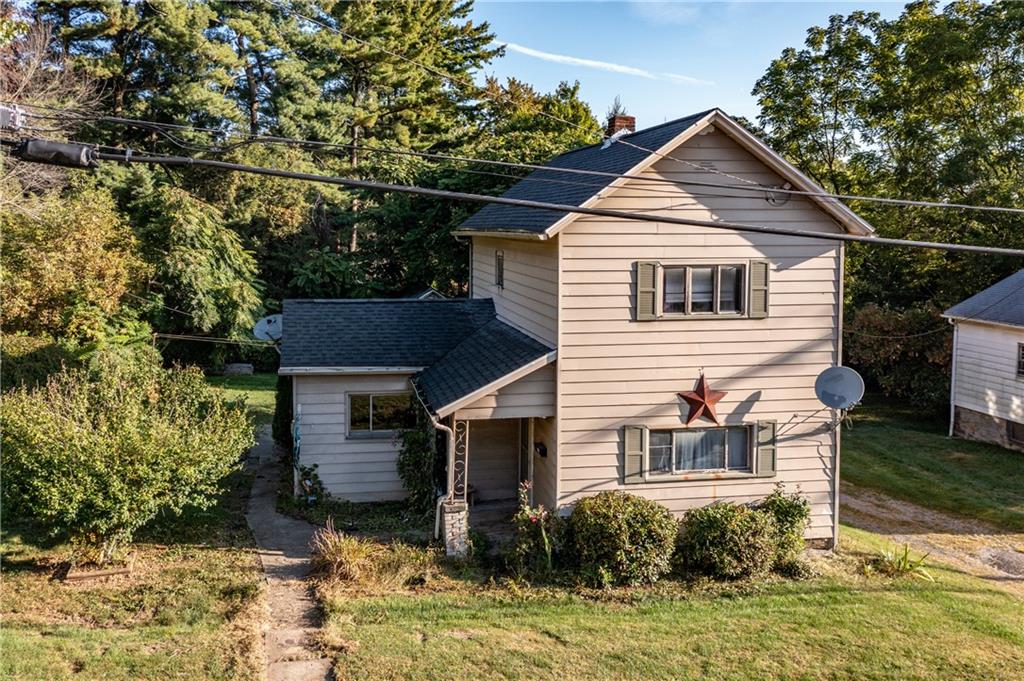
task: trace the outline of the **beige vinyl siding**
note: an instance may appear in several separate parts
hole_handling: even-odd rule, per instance
[[[1024,343],[1024,330],[972,322],[957,322],[956,371],[954,401],[956,405],[998,418],[1024,423],[1024,378],[1017,377],[1018,344]]]
[[[474,489],[478,501],[487,501],[516,498],[518,483],[518,463],[519,421],[514,419],[472,421],[469,428],[469,455],[468,476],[470,484]]]
[[[405,495],[396,467],[398,450],[391,437],[375,438],[349,438],[347,434],[348,420],[348,394],[412,391],[407,375],[376,376],[346,375],[342,376],[297,376],[293,378],[295,404],[301,405],[301,464],[308,466],[318,464],[317,472],[330,494],[340,498],[357,502],[403,499]]]
[[[818,372],[838,362],[840,248],[820,239],[744,233],[701,227],[637,222],[582,216],[561,231],[559,382],[559,505],[565,505],[604,489],[624,489],[660,501],[676,512],[721,500],[747,502],[767,495],[779,480],[799,489],[812,501],[810,537],[832,537],[834,438],[825,425],[825,412],[803,422],[821,407],[812,388]],[[773,419],[778,421],[778,472],[775,477],[662,482],[622,485],[623,425],[680,429],[688,411],[676,393],[693,389],[703,367],[712,389],[729,391],[717,408],[726,425]],[[640,259],[672,264],[745,264],[758,258],[771,261],[769,317],[765,319],[713,318],[633,321],[634,263]],[[768,204],[762,193],[693,188],[694,195],[679,187],[638,181],[616,190],[597,204],[604,208],[831,232],[840,228],[809,201],[793,196],[781,207]],[[696,135],[671,155],[764,184],[782,184],[782,180],[723,134]],[[735,182],[671,160],[660,160],[646,174],[685,180]],[[636,190],[648,186],[667,196]],[[728,196],[697,196],[698,192]]]
[[[555,423],[554,418],[535,418],[533,422],[533,436],[534,442],[542,442],[547,448],[547,457],[543,458],[534,454],[533,458],[534,474],[534,504],[542,504],[551,509],[556,507],[556,479],[557,441]]]
[[[472,250],[471,287],[473,298],[492,298],[498,318],[553,347],[557,339],[557,246],[554,241],[538,242],[480,237],[474,237]],[[494,282],[494,256],[496,249],[504,252],[504,288],[498,288]]]
[[[469,420],[480,419],[499,419],[554,416],[555,398],[555,370],[552,364],[537,370],[485,396],[456,412],[456,418]]]

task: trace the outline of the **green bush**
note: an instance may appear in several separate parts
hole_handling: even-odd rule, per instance
[[[130,541],[137,530],[163,512],[179,514],[188,506],[208,508],[216,502],[224,476],[239,467],[240,455],[254,442],[253,427],[242,405],[226,402],[205,380],[199,369],[165,370],[152,363],[120,361],[101,354],[93,358],[91,370],[62,370],[37,389],[20,388],[5,395],[0,411],[5,430],[2,489],[6,505],[17,514],[36,519],[53,535],[68,535],[77,546],[91,549],[100,563],[108,561],[117,549]]]
[[[272,422],[272,435],[274,440],[290,450],[293,446],[292,422],[293,416],[292,408],[293,400],[293,382],[291,376],[278,375],[277,380],[275,398],[275,409]]]
[[[2,386],[4,390],[22,386],[33,387],[44,384],[50,375],[59,371],[65,366],[71,368],[79,366],[79,362],[73,353],[64,345],[44,336],[4,335],[0,340],[0,373],[2,373]]]
[[[437,484],[435,478],[436,461],[438,457],[436,443],[436,432],[430,424],[422,409],[417,418],[417,427],[401,431],[398,435],[399,451],[397,462],[397,470],[407,495],[407,501],[412,511],[425,513],[433,509],[437,496]]]
[[[758,510],[769,514],[774,518],[776,534],[776,552],[775,567],[787,565],[798,559],[805,547],[804,534],[810,517],[810,503],[797,492],[790,495],[785,493],[784,485],[780,482],[771,494],[757,505]]]
[[[716,503],[688,511],[680,524],[676,558],[677,566],[690,573],[704,574],[715,578],[730,579],[762,576],[768,573],[777,561],[777,528],[773,515],[744,506],[726,503]]]
[[[670,569],[673,550],[678,527],[670,512],[662,504],[620,491],[606,491],[578,501],[568,521],[569,545],[582,575],[587,581],[601,585],[625,584],[636,585],[655,582]]]

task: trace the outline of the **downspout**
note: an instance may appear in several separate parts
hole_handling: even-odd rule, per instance
[[[957,372],[958,330],[958,325],[954,319],[948,319],[948,321],[953,327],[953,340],[951,362],[950,408],[948,437],[952,438],[954,435],[955,411],[955,404]]]
[[[453,429],[439,421],[429,408],[421,396],[415,381],[410,381],[417,399],[424,409],[434,428],[447,433],[448,483],[447,493],[438,495],[435,510],[435,517],[434,540],[438,539],[440,535],[441,513],[442,504],[452,496],[454,485],[453,479],[454,473],[454,449],[455,439]]]

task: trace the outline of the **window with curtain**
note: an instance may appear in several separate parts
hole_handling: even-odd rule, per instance
[[[662,314],[671,315],[742,314],[744,310],[743,294],[745,278],[745,265],[705,265],[663,266],[663,279]]]
[[[735,426],[718,428],[651,431],[649,435],[649,473],[664,475],[713,470],[751,471],[751,435],[749,426]]]

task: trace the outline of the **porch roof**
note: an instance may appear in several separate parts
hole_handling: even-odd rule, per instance
[[[444,417],[478,394],[493,391],[554,360],[555,353],[553,349],[494,317],[450,350],[442,359],[415,375],[412,379],[431,412]]]

